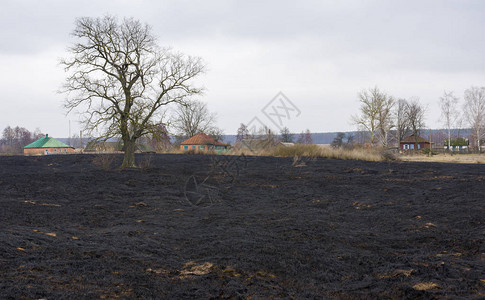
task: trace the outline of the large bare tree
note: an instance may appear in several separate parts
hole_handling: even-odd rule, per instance
[[[464,96],[465,103],[464,110],[466,120],[470,126],[473,132],[474,137],[476,140],[478,152],[480,153],[481,147],[481,140],[485,134],[485,87],[471,87],[465,91]]]
[[[382,92],[376,87],[371,89],[362,91],[359,95],[359,100],[361,104],[361,115],[352,117],[353,123],[364,128],[369,134],[369,143],[373,146],[377,137],[379,138],[383,146],[388,146],[388,136],[389,132],[393,126],[391,109],[394,105],[394,98]]]
[[[116,17],[107,16],[102,18],[77,18],[73,36],[79,40],[69,50],[70,57],[61,61],[68,73],[67,80],[62,90],[68,94],[65,106],[69,112],[76,108],[85,111],[84,116],[85,129],[90,133],[95,132],[105,139],[116,136],[121,137],[125,150],[122,168],[135,167],[134,153],[136,140],[161,125],[161,108],[171,103],[181,103],[188,97],[201,93],[201,89],[194,86],[193,79],[203,72],[204,68],[200,58],[190,57],[161,48],[157,44],[149,26],[133,19],[124,19],[120,22]]]
[[[451,151],[451,131],[457,124],[459,118],[459,114],[457,109],[458,101],[459,101],[458,97],[454,96],[453,92],[446,92],[446,90],[441,98],[440,96],[441,119],[443,124],[446,128],[448,137],[447,142],[448,146],[448,150]]]

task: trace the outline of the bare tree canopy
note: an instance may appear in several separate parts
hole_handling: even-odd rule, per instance
[[[453,92],[446,92],[446,90],[441,98],[440,96],[441,120],[445,128],[446,126],[448,137],[447,141],[448,145],[448,150],[452,151],[451,150],[451,131],[457,124],[459,118],[459,114],[457,108],[458,103],[459,99],[454,96]]]
[[[485,134],[485,87],[472,87],[464,92],[464,98],[465,102],[464,111],[465,117],[472,130],[479,154],[481,149],[481,141]]]
[[[402,141],[405,137],[409,135],[409,130],[410,124],[409,126],[409,121],[407,118],[407,114],[408,102],[404,99],[398,99],[395,113],[396,129],[396,134],[397,144],[399,145],[400,141]]]
[[[409,128],[416,141],[416,145],[418,142],[418,138],[421,133],[421,131],[425,126],[424,120],[425,116],[425,109],[420,103],[418,98],[415,98],[408,101],[405,115],[407,120],[409,123]]]
[[[214,125],[217,117],[215,113],[210,113],[207,107],[207,104],[198,100],[190,100],[177,105],[171,126],[175,130],[177,135],[187,138],[191,137],[201,132],[214,137],[217,137],[223,133]]]
[[[171,103],[180,103],[190,96],[201,93],[201,88],[194,87],[193,79],[203,72],[204,68],[200,58],[190,57],[159,48],[149,26],[132,19],[123,19],[120,23],[115,17],[108,16],[101,18],[81,18],[77,20],[73,36],[79,40],[68,50],[70,57],[61,61],[68,75],[63,90],[68,95],[65,106],[69,112],[76,108],[85,110],[84,119],[85,127],[89,134],[96,130],[102,132],[102,137],[107,138],[120,135],[124,145],[125,153],[122,168],[135,166],[134,153],[136,140],[150,132],[162,123],[161,118],[162,108]]]
[[[306,129],[306,131],[300,133],[297,139],[297,143],[300,144],[313,144],[312,134],[311,133],[309,129]]]
[[[248,139],[250,136],[249,130],[247,126],[245,124],[241,123],[240,126],[237,131],[236,140],[236,144],[240,144],[243,140]]]
[[[364,128],[369,134],[369,141],[372,146],[378,136],[382,145],[387,147],[388,143],[388,135],[393,126],[392,117],[392,109],[394,105],[394,98],[380,91],[377,87],[364,91],[359,94],[359,100],[361,104],[361,116],[352,116],[353,123]]]
[[[25,128],[17,126],[13,128],[8,126],[2,131],[2,137],[0,140],[0,153],[10,153],[10,154],[23,152],[23,147],[44,136],[38,128],[33,132],[31,132]]]

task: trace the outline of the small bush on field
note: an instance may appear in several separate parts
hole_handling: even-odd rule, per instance
[[[143,157],[138,163],[138,167],[143,170],[146,170],[150,168],[152,164],[152,155],[145,155],[147,156],[143,156]]]
[[[422,149],[422,153],[426,155],[428,155],[432,154],[431,149],[427,148],[423,148],[425,149]]]
[[[92,161],[94,165],[95,165],[99,168],[100,168],[104,170],[111,170],[113,162],[114,162],[114,156],[109,154],[99,154],[95,156]]]
[[[394,161],[399,160],[398,156],[394,153],[388,150],[382,150],[381,153],[380,153],[383,159],[383,160],[390,161]]]

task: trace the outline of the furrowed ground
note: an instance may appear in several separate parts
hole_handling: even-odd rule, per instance
[[[485,165],[395,162],[368,162],[341,160],[189,155],[137,155],[142,169],[118,171],[122,156],[113,156],[114,162],[92,155],[75,155],[36,157],[0,157],[0,296],[5,299],[150,298],[330,298],[335,299],[424,298],[477,299],[485,297]],[[111,168],[102,169],[99,160],[111,162]]]

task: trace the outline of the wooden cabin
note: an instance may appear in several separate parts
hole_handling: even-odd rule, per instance
[[[413,134],[400,141],[400,149],[403,150],[416,150],[427,149],[431,149],[431,142],[419,136],[416,136]]]

